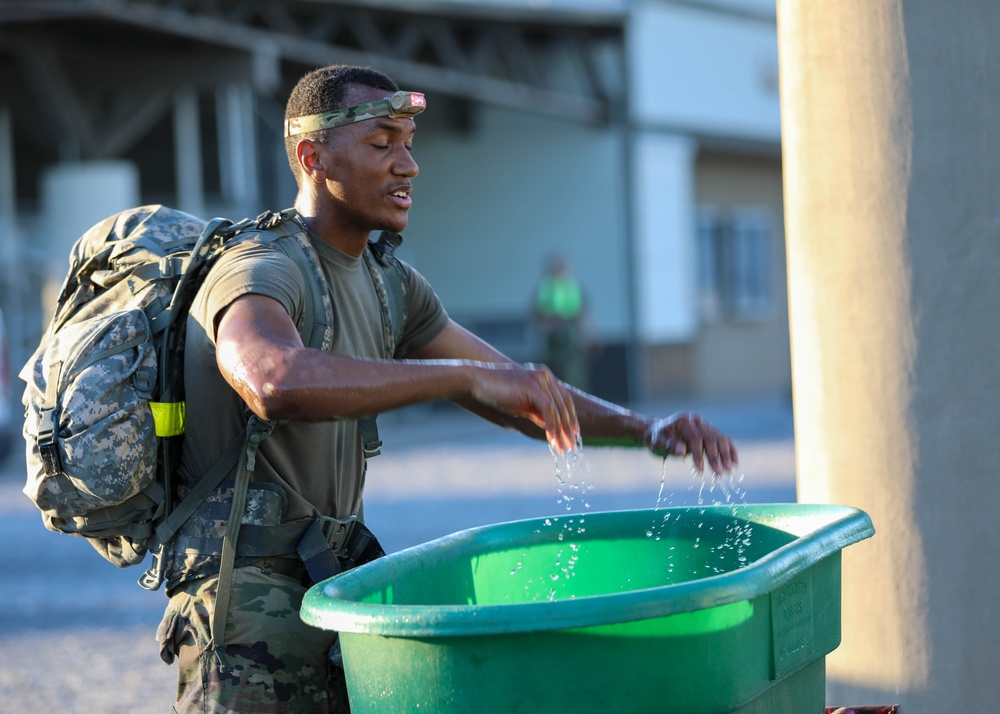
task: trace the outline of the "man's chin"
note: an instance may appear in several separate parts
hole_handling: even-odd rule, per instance
[[[384,222],[382,227],[380,230],[397,233],[402,233],[408,225],[408,217],[404,217],[401,219],[390,220]]]

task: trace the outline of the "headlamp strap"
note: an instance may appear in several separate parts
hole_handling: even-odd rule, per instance
[[[426,99],[422,93],[401,91],[397,91],[390,97],[361,104],[312,115],[293,118],[285,121],[285,136],[290,137],[319,131],[379,117],[401,118],[412,117],[422,112],[426,107]]]

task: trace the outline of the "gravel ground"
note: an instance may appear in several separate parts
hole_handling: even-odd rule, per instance
[[[21,495],[23,465],[15,456],[0,473],[0,540],[18,547],[5,549],[0,565],[0,709],[6,712],[60,712],[67,714],[170,711],[174,690],[174,670],[160,662],[153,636],[166,600],[162,593],[146,593],[135,584],[141,569],[116,570],[96,555],[84,541],[44,531],[34,507]],[[380,418],[385,452],[371,463],[366,496],[367,521],[390,552],[472,526],[564,512],[556,487],[555,465],[545,445],[497,429],[447,407],[421,407]],[[780,400],[699,406],[697,410],[737,439],[744,476],[736,498],[750,503],[795,501],[791,408]],[[590,511],[656,507],[662,479],[664,504],[727,501],[721,491],[702,491],[703,481],[692,476],[689,465],[676,459],[662,464],[642,451],[585,448],[578,475],[592,485]],[[657,405],[656,414],[671,413],[674,405]]]

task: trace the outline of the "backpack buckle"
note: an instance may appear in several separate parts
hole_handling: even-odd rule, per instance
[[[330,547],[336,555],[342,555],[346,550],[346,546],[357,520],[356,514],[342,519],[326,516],[317,517],[318,526]]]
[[[43,443],[39,440],[39,454],[42,460],[44,470],[46,475],[53,476],[61,473],[62,469],[61,458],[57,447],[50,439],[48,443]]]
[[[261,230],[270,230],[295,217],[297,213],[293,207],[276,212],[272,211],[265,211],[258,216],[255,221]]]
[[[153,562],[150,568],[139,578],[138,583],[141,587],[149,591],[157,591],[164,581],[165,577],[163,564],[165,547],[161,544],[158,549],[153,554]]]
[[[56,428],[55,409],[49,408],[41,411],[39,415],[39,423],[37,443],[45,474],[51,476],[61,473],[62,469],[61,459],[55,438]]]
[[[382,265],[388,266],[391,260],[394,256],[395,250],[402,244],[403,239],[400,234],[387,231],[382,231],[378,240],[370,243],[371,249],[375,256]]]
[[[358,420],[359,428],[362,440],[364,457],[367,459],[379,455],[381,451],[382,442],[379,435],[376,418],[374,417],[367,417]]]
[[[357,517],[353,515],[343,519],[326,516],[317,516],[310,523],[296,546],[296,550],[313,583],[319,583],[342,572],[343,567],[339,558],[346,555],[351,536],[357,523]]]

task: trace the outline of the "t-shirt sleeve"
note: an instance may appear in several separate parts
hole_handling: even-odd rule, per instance
[[[401,358],[427,344],[443,330],[449,318],[440,300],[427,280],[409,265],[403,263],[407,276],[407,287],[409,291],[409,302],[404,330],[396,351],[396,356]]]
[[[253,294],[269,297],[281,303],[292,319],[297,323],[303,313],[303,301],[306,290],[304,280],[300,270],[289,257],[278,251],[259,245],[247,244],[238,246],[223,254],[212,268],[200,290],[191,313],[205,326],[212,326],[206,331],[211,342],[215,342],[215,327],[217,315],[242,295]]]

